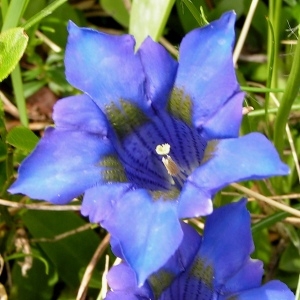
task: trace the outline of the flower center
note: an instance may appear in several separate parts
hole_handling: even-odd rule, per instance
[[[169,175],[172,176],[173,180],[173,185],[177,184],[174,182],[174,178],[180,186],[182,186],[187,176],[184,171],[180,169],[172,158],[172,157],[168,155],[170,151],[170,145],[168,144],[161,144],[163,145],[158,145],[156,148],[156,153],[159,155],[163,156],[162,158],[162,162],[164,165]]]
[[[125,170],[128,179],[138,187],[147,189],[153,191],[168,191],[175,187],[180,191],[186,179],[195,168],[199,166],[203,158],[207,142],[201,137],[195,128],[188,126],[185,122],[176,119],[165,112],[155,117],[150,121],[136,129],[122,141],[122,150],[120,154],[120,158]]]
[[[182,188],[186,179],[191,173],[196,168],[200,165],[203,160],[207,142],[192,125],[190,120],[191,112],[191,100],[183,95],[184,92],[175,90],[172,94],[169,103],[168,112],[164,111],[156,111],[156,115],[149,118],[140,109],[130,102],[122,99],[117,103],[113,102],[106,106],[105,113],[113,130],[110,138],[113,143],[117,153],[117,157],[112,158],[106,158],[99,163],[103,168],[103,177],[108,181],[126,181],[132,182],[137,188],[143,188],[149,190],[154,196],[154,198],[161,197],[175,199]]]

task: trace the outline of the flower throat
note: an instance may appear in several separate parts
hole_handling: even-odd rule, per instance
[[[178,109],[179,102],[178,98],[182,98],[181,93],[179,97],[171,98],[169,102],[170,113],[166,112],[157,111],[150,117],[146,116],[141,110],[128,101],[120,100],[118,107],[114,102],[106,107],[106,114],[114,132],[112,140],[116,150],[118,159],[123,167],[124,173],[127,179],[126,181],[133,183],[137,188],[143,188],[153,192],[156,191],[167,192],[175,189],[180,191],[186,179],[196,167],[200,165],[203,159],[207,142],[187,120],[189,105],[185,105],[181,117],[185,120],[180,120],[180,114],[176,113],[174,118],[173,113],[175,108],[172,105],[172,98]],[[105,172],[112,172],[110,167]],[[119,167],[116,173],[120,173]],[[116,177],[120,178],[120,174]],[[110,176],[110,180],[114,176]]]

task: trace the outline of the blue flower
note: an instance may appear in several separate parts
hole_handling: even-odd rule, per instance
[[[122,263],[112,268],[107,275],[108,282],[113,291],[108,292],[106,300],[151,300],[181,300],[188,299],[207,300],[211,299],[218,300],[294,300],[294,295],[285,284],[277,280],[271,281],[261,287],[261,281],[263,274],[262,261],[251,259],[250,255],[254,249],[251,233],[251,219],[246,207],[245,199],[238,202],[229,204],[215,210],[206,220],[203,238],[189,225],[182,223],[184,235],[182,243],[175,253],[161,269],[147,279],[144,285],[138,287],[134,271],[126,263]]]
[[[65,56],[66,74],[68,81],[85,94],[62,99],[55,106],[53,116],[56,126],[47,128],[43,137],[31,155],[20,166],[18,178],[8,191],[12,193],[23,193],[35,199],[43,199],[54,203],[63,204],[84,193],[81,213],[89,217],[92,222],[99,223],[110,232],[115,242],[120,248],[127,262],[136,270],[140,283],[168,260],[182,240],[183,234],[179,219],[211,214],[213,209],[212,198],[217,191],[233,182],[288,174],[288,168],[281,161],[274,147],[262,134],[253,133],[238,138],[242,112],[243,95],[237,82],[232,60],[235,14],[230,11],[209,25],[190,32],[181,42],[179,63],[173,59],[161,45],[147,38],[136,53],[134,50],[135,41],[131,35],[112,36],[86,28],[79,28],[70,21],[68,43]]]

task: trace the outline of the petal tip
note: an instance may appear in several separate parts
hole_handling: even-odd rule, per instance
[[[291,172],[289,166],[283,163],[282,163],[280,167],[282,173],[280,174],[283,175],[289,175]]]
[[[222,15],[220,19],[221,20],[226,23],[230,26],[234,26],[236,19],[236,14],[234,10],[226,12],[223,14]]]
[[[69,20],[67,25],[67,29],[69,33],[74,29],[77,29],[78,27],[73,21]]]

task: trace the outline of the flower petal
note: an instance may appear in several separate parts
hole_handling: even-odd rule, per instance
[[[232,295],[227,298],[228,300],[233,298],[239,300],[252,300],[256,299],[263,300],[293,300],[295,299],[295,295],[291,292],[285,284],[279,281],[275,280],[273,280],[262,286],[255,289],[246,290],[246,291],[240,293],[233,296]]]
[[[193,104],[193,124],[199,128],[226,103],[228,99],[240,89],[237,82],[232,60],[232,48],[235,36],[234,30],[235,16],[235,12],[229,12],[222,15],[220,19],[211,23],[204,27],[194,30],[185,36],[180,46],[180,52],[179,67],[175,84],[176,87],[190,97]]]
[[[183,234],[177,215],[176,206],[176,202],[166,201],[159,199],[154,201],[147,191],[142,189],[130,190],[125,191],[123,185],[111,185],[95,186],[91,196],[87,191],[83,202],[82,209],[83,215],[90,215],[93,222],[100,220],[102,227],[106,228],[111,234],[115,241],[118,241],[124,258],[137,274],[138,282],[138,286],[142,285],[148,276],[160,268],[170,257],[176,250],[181,242]],[[103,207],[106,212],[103,214]]]
[[[270,141],[265,138],[262,134],[256,133],[252,133],[240,138],[234,139],[226,139],[218,141],[213,152],[209,155],[212,157],[197,169],[188,177],[181,194],[178,211],[181,218],[198,216],[205,202],[210,200],[215,193],[222,188],[236,181],[259,179],[277,175],[288,175],[289,169],[280,159],[278,154]],[[195,211],[193,215],[192,206]],[[197,208],[197,202],[199,203]]]
[[[201,135],[205,137],[207,140],[216,139],[222,139],[227,138],[238,137],[239,133],[240,126],[242,119],[242,105],[244,97],[244,93],[238,92],[227,101],[223,106],[219,108],[217,112],[213,115],[204,123],[202,128]]]
[[[183,238],[181,243],[177,251],[176,250],[176,255],[181,259],[178,259],[182,265],[184,271],[185,270],[186,270],[193,260],[201,245],[202,238],[199,234],[194,228],[187,224],[183,222],[181,222],[182,229],[183,233]]]
[[[183,233],[183,238],[181,244],[175,252],[163,266],[156,272],[149,277],[147,281],[152,288],[154,295],[153,299],[161,299],[160,296],[164,290],[170,289],[173,284],[177,285],[176,284],[178,276],[186,272],[189,267],[195,256],[199,250],[201,243],[201,237],[195,229],[189,225],[181,222]]]
[[[146,75],[146,84],[147,98],[155,105],[156,109],[164,109],[171,90],[173,86],[177,70],[178,64],[160,44],[155,42],[148,36],[142,44],[138,51],[138,53],[140,56],[144,71]]]
[[[107,133],[107,121],[101,110],[99,108],[92,100],[91,98],[86,95],[82,94],[82,95],[73,96],[62,99],[55,104],[53,114],[53,119],[57,128],[63,129],[76,130],[84,131],[101,135],[105,136]]]
[[[108,219],[112,218],[114,213],[115,206],[117,201],[121,201],[127,192],[131,190],[132,185],[127,183],[114,183],[112,184],[98,185],[86,190],[81,207],[81,211],[82,215],[89,217],[90,222],[95,223],[101,223]]]
[[[243,265],[241,269],[228,280],[227,281],[224,287],[222,287],[222,292],[220,293],[227,295],[231,295],[240,291],[246,290],[259,287],[261,284],[262,277],[264,272],[263,269],[263,264],[261,261],[252,259],[250,258],[247,263]]]
[[[108,273],[107,276],[108,285],[115,291],[120,290],[135,290],[137,287],[136,279],[134,271],[127,265],[125,263],[121,263],[121,264],[112,267]]]
[[[227,280],[235,274],[248,262],[249,256],[252,252],[254,248],[251,232],[251,221],[249,213],[246,208],[246,199],[241,200],[241,201],[223,206],[217,209],[210,215],[207,218],[203,235],[203,241],[197,256],[199,260],[204,263],[205,267],[211,267],[213,274],[214,290],[217,290],[225,284]]]
[[[192,182],[189,182],[184,185],[179,198],[178,212],[179,218],[184,218],[204,216],[211,214],[213,211],[212,194],[204,189],[200,188]]]
[[[135,295],[130,292],[117,291],[115,292],[108,292],[107,297],[106,295],[105,300],[146,300],[151,298],[148,298],[143,295]]]
[[[125,262],[120,264],[112,267],[108,273],[107,276],[108,283],[113,292],[109,293],[109,297],[104,299],[114,299],[118,300],[122,299],[142,299],[138,297],[142,297],[152,298],[152,292],[147,283],[144,286],[140,287],[137,286],[136,277],[134,272]],[[126,296],[129,298],[120,298],[121,294],[122,296]],[[132,298],[128,297],[131,296]]]
[[[108,292],[107,297],[106,295],[105,300],[121,300],[119,299],[126,300],[140,300],[142,299],[138,296],[130,294],[132,293],[122,292]]]
[[[70,21],[68,26],[69,34],[65,58],[66,75],[67,79],[72,85],[86,93],[91,97],[104,112],[112,102],[120,108],[119,101],[122,100],[130,101],[145,112],[151,111],[150,108],[151,102],[146,100],[145,80],[146,80],[139,56],[134,54],[135,39],[130,35],[114,36],[99,32],[95,30],[87,28],[80,28]]]
[[[56,203],[63,204],[69,202],[75,197],[81,194],[88,188],[102,181],[101,174],[101,168],[98,164],[102,156],[112,153],[114,151],[108,139],[103,139],[97,135],[82,131],[59,130],[50,127],[46,129],[44,136],[40,141],[34,151],[22,163],[19,170],[19,176],[15,183],[10,187],[9,192],[14,193],[23,193],[34,199],[41,199]]]

